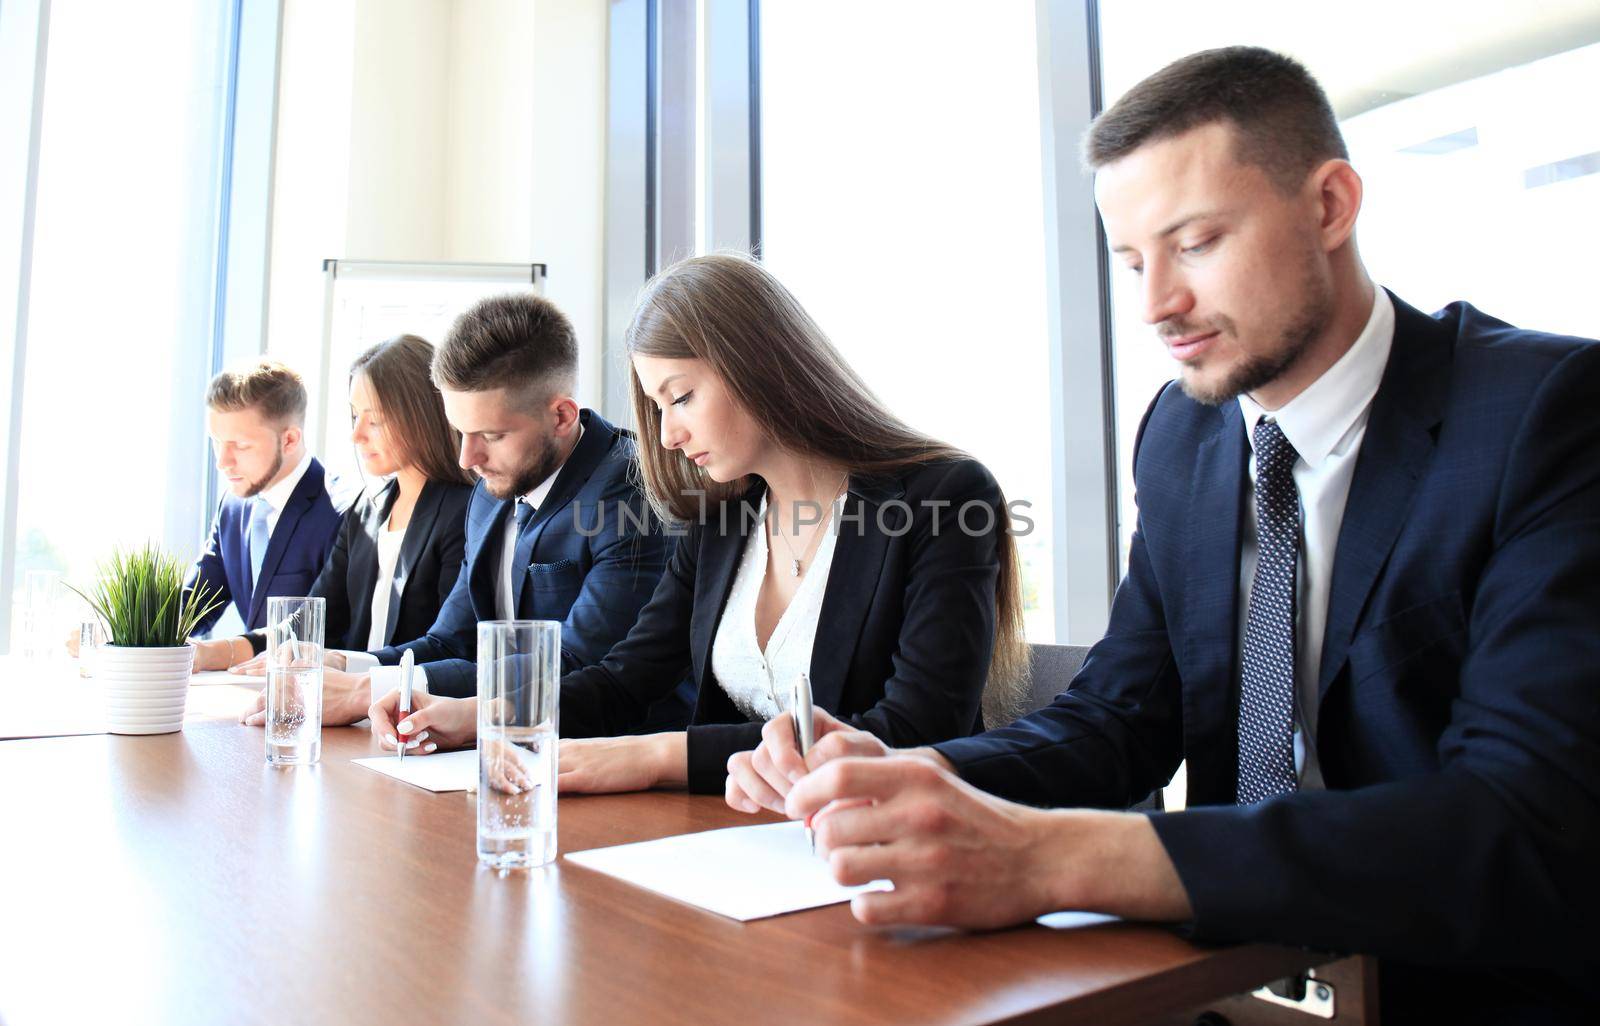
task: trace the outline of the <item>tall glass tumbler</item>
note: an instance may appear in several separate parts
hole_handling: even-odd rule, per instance
[[[556,857],[558,714],[561,657],[560,622],[553,621],[508,620],[478,623],[478,742],[480,763],[477,844],[479,862],[502,870],[546,865]]]
[[[265,721],[267,763],[277,765],[309,765],[319,761],[323,687],[323,658],[326,599],[319,597],[270,597],[267,603]]]
[[[23,657],[31,661],[43,661],[63,651],[62,641],[63,633],[60,629],[60,613],[62,586],[62,574],[51,570],[27,570],[25,577],[25,602],[22,613]]]

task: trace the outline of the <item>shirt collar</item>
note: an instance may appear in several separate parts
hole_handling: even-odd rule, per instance
[[[519,501],[527,503],[535,512],[548,496],[566,461],[564,459],[550,474],[533,489],[524,495],[519,497]],[[578,424],[578,434],[567,457],[568,460],[581,441],[584,429],[581,420]]]
[[[308,469],[312,458],[309,452],[305,452],[300,462],[292,472],[281,480],[258,493],[258,497],[269,505],[273,511],[280,512],[288,502],[298,484]]]
[[[1265,416],[1272,416],[1302,461],[1314,469],[1338,448],[1362,414],[1368,409],[1378,389],[1392,347],[1395,319],[1393,303],[1383,287],[1374,286],[1373,308],[1365,327],[1341,358],[1295,398],[1276,411],[1267,411],[1246,394],[1238,396],[1247,438],[1253,449],[1255,425]]]

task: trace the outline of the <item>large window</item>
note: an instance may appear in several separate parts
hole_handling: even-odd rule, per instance
[[[1600,12],[1591,4],[1559,2],[1530,7],[1477,3],[1441,22],[1431,4],[1412,9],[1366,0],[1343,7],[1337,19],[1309,19],[1297,7],[1247,4],[1230,17],[1212,8],[1170,2],[1100,5],[1106,105],[1139,79],[1187,52],[1215,45],[1248,43],[1272,47],[1301,59],[1327,89],[1366,192],[1356,238],[1374,280],[1426,312],[1459,298],[1517,325],[1595,337],[1600,334],[1600,316],[1591,299],[1595,262],[1582,226],[1600,224],[1600,122],[1583,110],[1583,100],[1600,92]],[[1134,523],[1131,447],[1138,422],[1157,389],[1174,375],[1174,366],[1148,325],[1141,323],[1134,280],[1113,261],[1115,392],[1122,550],[1125,554]]]
[[[18,457],[14,582],[20,600],[28,570],[55,571],[82,588],[92,580],[95,564],[115,545],[154,539],[186,559],[193,557],[203,528],[206,452],[201,399],[211,365],[230,14],[233,5],[216,0],[169,0],[157,13],[148,4],[50,4],[34,225]]]
[[[994,472],[1010,501],[1025,500],[1033,527],[1020,540],[1030,641],[1053,641],[1050,393],[1046,319],[1043,203],[1034,5],[974,5],[943,2],[820,2],[765,3],[760,10],[761,245],[764,262],[790,287],[885,403],[913,426],[970,452]]]

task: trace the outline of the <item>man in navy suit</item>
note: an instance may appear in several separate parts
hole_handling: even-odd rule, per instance
[[[1066,907],[1183,924],[1200,939],[1269,941],[1378,955],[1384,1019],[1401,1022],[1580,1021],[1595,1009],[1600,893],[1600,343],[1515,329],[1460,302],[1428,317],[1374,284],[1363,269],[1353,234],[1363,192],[1323,92],[1300,65],[1269,51],[1240,47],[1194,54],[1143,81],[1094,123],[1085,148],[1110,249],[1140,279],[1144,315],[1177,362],[1180,378],[1151,402],[1134,451],[1139,523],[1107,629],[1069,689],[1046,708],[1000,730],[885,759],[881,743],[833,724],[807,763],[794,755],[786,721],[769,724],[767,743],[730,777],[729,802],[747,809],[766,783],[793,817],[814,814],[836,799],[871,799],[819,815],[816,835],[841,883],[891,878],[896,890],[854,899],[862,920],[1000,927]],[[1186,758],[1190,809],[1170,815],[1117,812],[1163,784]]]
[[[381,666],[370,669],[373,698],[389,690],[399,680],[393,667],[407,649],[414,652],[423,686],[431,693],[458,697],[476,693],[476,624],[485,619],[561,620],[563,672],[596,663],[629,631],[664,571],[670,538],[654,519],[636,482],[633,438],[574,401],[578,349],[571,323],[551,302],[528,293],[486,299],[459,318],[434,358],[433,377],[442,394],[448,419],[462,434],[461,465],[480,476],[467,510],[465,561],[452,592],[426,637],[369,654]],[[649,730],[682,728],[693,702],[692,685],[653,708]]]
[[[208,429],[218,468],[229,489],[219,505],[208,544],[185,582],[189,588],[202,584],[225,600],[196,629],[208,631],[231,600],[247,630],[264,627],[269,596],[306,596],[332,549],[347,496],[334,496],[322,466],[306,449],[303,432],[308,395],[299,374],[279,362],[263,359],[251,367],[221,372],[212,380],[206,396]]]

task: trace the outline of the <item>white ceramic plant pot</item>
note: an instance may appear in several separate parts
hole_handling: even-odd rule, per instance
[[[123,647],[105,644],[95,651],[94,673],[103,691],[108,731],[114,734],[158,734],[181,731],[189,685],[196,651],[193,645],[157,648]]]

